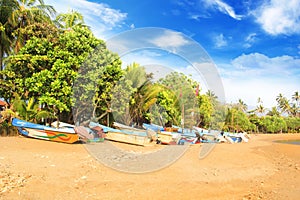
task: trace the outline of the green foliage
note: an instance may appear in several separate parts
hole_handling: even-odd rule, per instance
[[[74,27],[75,26],[87,27],[84,22],[83,16],[79,12],[72,10],[67,13],[63,13],[58,15],[56,18],[55,22],[58,26],[59,27],[65,29],[69,29]]]
[[[46,108],[57,114],[64,111],[71,111],[72,102],[71,98],[73,82],[77,75],[80,66],[88,55],[101,41],[95,38],[87,28],[76,27],[71,31],[66,31],[58,37],[56,41],[49,38],[40,38],[34,37],[30,39],[17,55],[10,57],[5,73],[7,77],[6,81],[11,85],[11,89],[25,99],[33,97],[37,98],[42,107]]]
[[[79,70],[79,73],[74,84],[73,89],[74,93],[73,98],[75,104],[73,108],[74,120],[80,123],[89,120],[94,119],[104,123],[105,119],[103,117],[107,115],[110,111],[111,107],[111,102],[113,93],[112,91],[115,86],[122,76],[123,74],[121,67],[121,61],[118,55],[111,52],[107,49],[104,42],[98,40],[98,44],[96,49],[90,53],[81,66]]]
[[[171,72],[173,73],[167,75],[166,77],[159,80],[159,83],[169,90],[171,90],[177,98],[177,102],[175,103],[178,104],[181,109],[181,122],[182,124],[183,122],[185,127],[187,127],[191,128],[191,127],[196,125],[196,121],[200,120],[196,118],[199,116],[199,106],[196,94],[197,87],[199,87],[199,84],[195,81],[188,77],[182,73],[175,72]]]
[[[252,124],[249,119],[247,115],[241,110],[233,107],[234,108],[228,108],[228,110],[225,122],[224,130],[229,131],[235,132],[244,131],[248,131],[253,130],[255,129],[255,125]]]
[[[282,132],[287,130],[287,125],[285,121],[282,117],[274,116],[264,116],[266,117],[262,117],[261,120],[262,131],[264,132],[271,133],[277,133]]]
[[[200,125],[200,127],[209,128],[211,124],[212,119],[212,115],[214,111],[213,105],[211,100],[209,96],[207,95],[201,95],[198,97],[199,105],[199,120],[198,125]]]
[[[287,128],[287,132],[290,133],[300,133],[300,118],[298,117],[288,117],[284,118],[284,120],[286,124]]]
[[[163,123],[165,124],[165,123],[169,122],[175,125],[180,125],[181,111],[179,103],[176,96],[173,92],[173,91],[165,89],[165,90],[162,91],[158,93],[157,100],[157,104],[161,106],[163,108],[161,114],[162,115],[164,115],[163,119],[164,119]]]
[[[23,119],[27,121],[32,121],[36,122],[36,121],[41,119],[52,118],[54,117],[52,113],[51,113],[46,110],[42,110],[39,106],[39,104],[37,100],[33,97],[29,98],[31,99],[25,100],[21,99],[19,95],[15,94],[15,96],[9,109],[7,109],[2,113],[4,117],[4,118],[9,119],[16,117]]]

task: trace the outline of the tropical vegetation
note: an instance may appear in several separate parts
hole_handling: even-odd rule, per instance
[[[300,132],[300,98],[298,90],[289,98],[280,93],[276,99],[277,105],[269,109],[264,107],[262,99],[258,99],[256,108],[250,109],[240,98],[237,103],[225,104],[220,102],[213,91],[201,91],[201,84],[183,73],[173,72],[155,82],[152,74],[147,72],[146,68],[137,63],[133,63],[122,69],[122,61],[120,57],[108,49],[104,41],[96,37],[85,23],[83,17],[79,12],[71,10],[69,12],[56,15],[55,9],[41,0],[1,0],[0,7],[0,98],[7,102],[8,107],[1,110],[1,126],[7,127],[13,117],[18,117],[25,120],[40,123],[50,123],[55,120],[81,124],[94,120],[104,124],[110,125],[115,121],[130,125],[140,126],[144,123],[153,123],[161,125],[174,125],[187,128],[197,127],[235,132],[243,131],[254,132],[277,133]]]

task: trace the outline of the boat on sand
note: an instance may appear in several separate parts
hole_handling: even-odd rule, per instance
[[[14,118],[12,121],[12,125],[16,127],[21,135],[31,138],[34,138],[43,140],[59,142],[72,144],[76,142],[80,139],[79,138],[78,134],[76,134],[74,129],[72,128],[55,128],[38,124],[33,123],[18,119],[19,118]]]

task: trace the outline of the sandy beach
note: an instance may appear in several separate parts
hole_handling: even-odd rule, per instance
[[[117,171],[100,163],[94,156],[90,154],[85,145],[81,144],[65,144],[26,138],[20,136],[14,137],[0,137],[0,199],[20,199],[24,200],[47,199],[63,200],[92,199],[296,199],[300,199],[300,145],[278,143],[273,141],[280,140],[300,139],[300,134],[279,134],[273,135],[260,134],[251,136],[249,143],[227,144],[217,144],[206,158],[199,159],[199,153],[204,144],[190,146],[184,154],[174,163],[157,171],[146,173],[134,174]],[[153,151],[153,147],[140,147],[122,144],[126,150],[137,151]],[[158,160],[152,162],[162,162]]]

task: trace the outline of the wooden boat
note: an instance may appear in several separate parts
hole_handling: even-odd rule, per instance
[[[122,130],[116,129],[109,127],[103,125],[98,123],[92,122],[90,122],[90,128],[92,128],[98,126],[102,128],[104,133],[106,133],[105,135],[105,139],[109,140],[114,141],[131,144],[143,146],[149,145],[152,141],[152,138],[148,136],[147,132],[137,131]]]
[[[104,135],[102,128],[98,127],[96,127],[93,129],[88,128],[88,127],[81,126],[77,126],[74,128],[75,132],[79,135],[80,140],[87,143],[96,142],[103,142],[105,137],[105,133]]]
[[[161,131],[157,132],[157,141],[158,139],[159,143],[164,144],[178,144],[178,143],[181,138],[181,134],[179,133],[164,131]]]
[[[75,132],[73,128],[55,128],[38,124],[32,123],[15,118],[12,121],[12,125],[16,127],[21,135],[28,137],[33,138],[51,141],[66,143],[70,143],[69,144],[77,142],[79,140],[79,136]]]
[[[116,122],[114,122],[113,125],[116,129],[124,130],[135,131],[139,131],[144,132],[147,130],[141,129],[140,129],[129,126]]]

